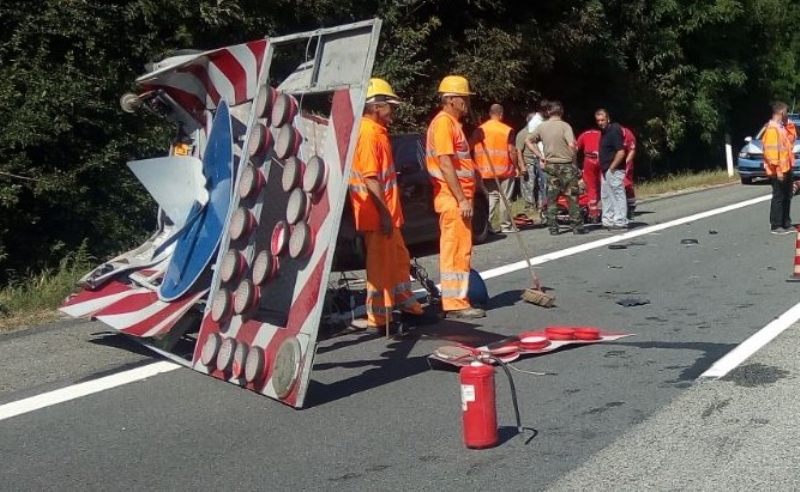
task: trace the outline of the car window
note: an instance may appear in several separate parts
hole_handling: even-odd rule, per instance
[[[422,135],[401,135],[392,137],[392,148],[395,167],[397,171],[406,173],[419,171],[422,167],[424,163],[424,150],[422,144]]]
[[[754,140],[761,140],[761,139],[766,128],[766,125],[760,129],[754,138]],[[791,120],[796,126],[800,126],[800,120],[792,119]]]

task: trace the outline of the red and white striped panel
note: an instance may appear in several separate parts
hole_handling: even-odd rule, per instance
[[[274,306],[269,296],[281,294],[276,289],[291,289],[291,300],[283,313],[286,323],[277,323],[263,310],[225,317],[219,323],[213,320],[213,300],[223,287],[220,279],[215,279],[193,357],[193,367],[197,370],[242,386],[296,407],[303,405],[311,371],[331,261],[347,187],[349,174],[348,159],[355,142],[356,124],[363,105],[352,102],[361,96],[361,89],[340,89],[333,94],[330,119],[298,116],[293,126],[302,134],[304,141],[299,154],[307,161],[312,154],[322,158],[327,166],[327,179],[325,187],[314,199],[307,220],[314,237],[313,248],[304,262],[273,284],[267,283],[261,287],[261,307],[268,310]],[[252,351],[261,351],[264,363],[254,381],[242,376],[252,367],[219,363],[232,347],[244,347]],[[257,249],[261,248],[258,238],[271,235],[271,224],[265,222],[251,230],[252,239],[244,246],[223,240],[219,258],[223,259],[230,248],[240,252],[250,266]],[[285,215],[285,202],[279,203],[279,193],[262,193],[258,206],[252,209],[261,221],[268,220],[276,207],[279,215]],[[269,186],[280,188],[281,184],[277,167],[265,167]],[[204,357],[204,350],[215,350],[224,355]],[[296,260],[287,260],[288,267],[298,266]],[[294,282],[286,286],[286,276]]]
[[[159,71],[152,75],[145,75],[137,80],[144,91],[162,89],[182,107],[202,124],[205,124],[204,111],[216,108],[221,98],[226,100],[231,107],[255,98],[258,79],[267,45],[266,39],[251,42],[202,53],[190,61],[182,63],[170,70]]]
[[[108,281],[98,288],[92,290],[84,288],[67,298],[59,309],[62,313],[74,318],[83,317],[92,317],[104,308],[130,296],[143,292],[148,289],[153,290],[151,286],[145,285],[134,279],[157,279],[163,272],[166,262],[162,262],[156,265],[138,270],[123,273],[116,279]]]
[[[130,335],[144,338],[157,336],[167,333],[183,316],[189,309],[208,293],[208,288],[197,292],[191,293],[173,302],[164,302],[159,300],[157,292],[148,290],[144,292],[138,292],[104,308],[95,314],[96,319],[123,333]]]
[[[148,291],[148,289],[141,287],[138,288],[120,280],[111,280],[95,290],[83,289],[67,298],[58,310],[62,313],[74,318],[85,317],[91,317],[106,307],[135,294]]]

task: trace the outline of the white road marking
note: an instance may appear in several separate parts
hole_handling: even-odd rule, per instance
[[[93,394],[175,370],[183,366],[171,362],[161,361],[155,363],[81,383],[9,403],[0,406],[0,421]]]
[[[729,212],[769,200],[772,195],[766,195],[723,207],[707,211],[655,225],[632,230],[622,234],[616,235],[535,257],[529,259],[532,265],[540,265],[552,261],[634,238],[662,231],[674,227]],[[518,262],[494,268],[481,273],[481,277],[486,280],[527,268],[527,264],[524,260]]]
[[[52,391],[0,406],[0,421],[41,409],[151,377],[180,368],[181,365],[170,362],[161,361],[156,363]],[[559,259],[638,237],[743,208],[769,200],[772,195],[766,195],[655,225],[633,230],[620,234],[531,258],[532,265],[539,265]],[[482,278],[487,279],[494,278],[527,268],[525,260],[515,263],[491,269],[481,273]],[[800,304],[779,318],[776,322],[784,318],[788,319],[795,316],[790,324],[800,317]],[[753,344],[754,350],[743,357],[742,361],[786,328],[782,326],[776,334],[766,338],[770,335],[763,336],[765,340],[761,345]],[[762,330],[767,330],[772,324]]]
[[[773,321],[751,336],[712,365],[709,369],[699,376],[700,379],[708,378],[711,379],[717,379],[725,376],[766,345],[791,326],[795,324],[800,318],[800,302]]]

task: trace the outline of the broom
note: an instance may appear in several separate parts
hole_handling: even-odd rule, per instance
[[[523,290],[521,298],[526,302],[543,307],[552,307],[555,301],[555,297],[546,293],[542,289],[541,283],[535,272],[530,260],[531,255],[521,236],[520,232],[512,218],[510,222],[513,233],[516,238],[531,276],[532,283],[532,287]],[[502,189],[490,154],[487,150],[482,137],[480,143],[483,147],[495,182],[501,199],[509,217],[511,217],[512,213],[510,204]]]

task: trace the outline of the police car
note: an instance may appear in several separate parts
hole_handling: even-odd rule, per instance
[[[745,138],[745,144],[742,148],[738,156],[737,165],[738,171],[742,184],[751,184],[755,178],[761,178],[766,177],[763,162],[763,148],[761,139],[766,127],[762,127],[758,132],[754,138],[750,136]],[[795,177],[800,177],[800,139],[795,144],[793,151],[795,156],[795,164],[793,169]],[[800,113],[790,113],[789,118],[796,126],[800,127]]]

